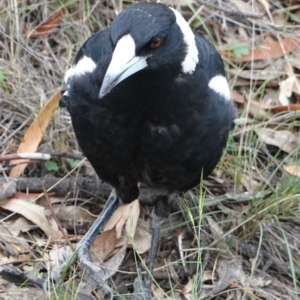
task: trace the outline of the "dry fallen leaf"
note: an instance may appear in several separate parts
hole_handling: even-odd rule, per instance
[[[33,39],[36,39],[42,37],[47,37],[59,24],[61,20],[61,19],[65,13],[65,9],[63,8],[61,8],[57,13],[46,21],[41,24],[33,30],[34,31],[29,32],[29,37]],[[22,33],[27,35],[29,30],[25,25]]]
[[[113,228],[115,225],[116,229],[118,242],[118,246],[120,246],[122,241],[128,243],[128,246],[133,247],[138,253],[142,254],[149,250],[151,245],[151,235],[148,230],[149,226],[148,223],[140,219],[139,218],[140,210],[139,201],[137,200],[132,203],[120,206],[105,226],[104,231]],[[126,239],[120,239],[120,237],[126,237]]]
[[[269,128],[257,128],[259,129],[254,129],[258,136],[261,141],[267,144],[275,146],[279,148],[288,153],[290,153],[295,150],[298,145],[298,139],[294,134],[287,130],[276,130]]]
[[[59,248],[57,244],[54,244],[51,250],[46,253],[44,253],[43,260],[48,263],[50,264],[52,270],[53,270],[59,267],[68,259],[73,256],[73,251],[68,244],[64,246]]]
[[[279,97],[280,98],[278,98],[281,105],[285,105],[286,106],[290,104],[290,97],[292,96],[293,88],[293,87],[296,83],[296,77],[294,76],[292,76],[284,80],[279,83],[280,88]]]
[[[105,277],[101,279],[106,280],[112,276],[118,271],[120,266],[124,259],[126,252],[127,246],[126,242],[121,249],[116,253],[109,259],[102,264],[102,267],[106,269],[106,277]]]
[[[250,280],[250,285],[255,288],[259,288],[270,285],[272,282],[273,281],[268,278],[263,276],[254,276],[249,278]]]
[[[33,200],[37,198],[40,194],[41,193],[27,193],[18,191],[12,196],[16,199],[20,199]]]
[[[9,222],[9,229],[13,236],[17,237],[21,232],[25,232],[30,230],[34,228],[32,227],[36,227],[36,225],[34,225],[27,219],[23,217],[19,217],[18,219],[11,222]]]
[[[26,263],[32,260],[32,257],[30,255],[26,254],[22,254],[14,257],[12,256],[8,257],[6,256],[2,256],[2,254],[0,254],[0,266],[8,265],[12,264],[21,263]]]
[[[188,300],[193,299],[192,293],[193,289],[193,285],[195,284],[195,278],[191,278],[188,282],[182,289],[178,289],[175,287],[174,291],[178,291]],[[213,280],[214,282],[216,279],[216,273],[209,270],[205,270],[207,271],[204,271],[201,277],[201,283],[204,283],[205,281],[209,281]],[[205,298],[209,296],[210,289],[202,289],[199,299],[207,299]],[[213,287],[213,286],[214,285],[210,286]]]
[[[115,248],[117,239],[116,238],[116,229],[112,228],[98,235],[91,246],[89,253],[90,253],[90,257],[92,262],[97,265],[101,265],[106,259],[113,251]]]
[[[137,253],[142,254],[149,250],[151,246],[151,242],[152,234],[146,229],[149,229],[149,224],[143,220],[139,218],[137,225],[135,233],[133,240],[129,239],[128,247],[129,246],[130,246],[134,248]]]
[[[296,104],[282,105],[274,105],[264,104],[254,100],[251,100],[252,105],[254,105],[260,107],[260,109],[269,110],[275,113],[279,112],[290,111],[296,111],[300,110],[300,104]]]
[[[122,230],[125,224],[125,229],[127,237],[132,238],[135,234],[136,227],[137,223],[140,213],[140,207],[139,202],[140,201],[136,200],[128,204],[122,205],[115,211],[110,219],[107,223],[104,228],[104,231],[111,229],[116,226],[117,238],[119,238],[122,234]]]
[[[246,283],[247,277],[242,267],[242,259],[239,257],[235,257],[235,258],[229,261],[224,259],[221,259],[217,261],[216,269],[218,275],[218,279],[215,283],[214,287],[212,291],[213,295],[217,294],[225,289],[229,286],[229,282],[240,283],[244,287]]]
[[[278,58],[283,55],[292,51],[299,47],[300,42],[300,38],[296,37],[286,37],[280,41],[267,39],[267,43],[255,48],[247,54],[243,55],[239,57],[234,56],[231,52],[225,51],[222,56],[224,60],[229,60],[235,62],[245,62],[253,60],[263,60],[273,58]],[[296,33],[300,33],[300,29],[298,29]]]
[[[152,300],[154,299],[157,300],[165,299],[164,296],[164,291],[160,288],[162,287],[154,287]]]
[[[20,145],[17,151],[18,153],[23,152],[34,152],[36,151],[41,140],[43,136],[44,132],[48,125],[55,109],[56,108],[60,98],[60,89],[54,93],[54,94],[45,105],[41,110],[26,132]],[[12,168],[9,175],[11,177],[19,177],[22,173],[26,167],[29,161],[26,159],[22,160],[17,160],[11,162],[18,164]]]
[[[270,107],[270,111],[271,109],[274,113],[288,111],[296,111],[300,110],[300,103],[296,103],[298,104],[290,104],[287,106],[276,106]]]
[[[249,101],[249,111],[252,116],[257,120],[269,120],[271,117],[271,115],[264,109],[260,106],[258,102],[254,101]]]
[[[16,237],[11,233],[9,225],[7,222],[2,222],[2,224],[0,227],[0,234],[1,252],[3,252],[7,254],[5,255],[12,256],[17,256],[29,250],[30,246],[29,245],[25,239]]]
[[[241,177],[241,183],[246,189],[249,193],[253,195],[256,194],[260,189],[261,191],[261,183],[257,181],[253,178],[247,174],[243,173]]]
[[[54,220],[48,221],[45,215],[45,209],[40,206],[21,199],[12,199],[0,202],[0,207],[16,213],[20,214],[26,218],[31,221],[44,231],[46,235],[52,239],[57,239],[63,236]]]
[[[16,193],[16,183],[12,181],[5,183],[0,185],[0,201],[4,200],[12,196]]]
[[[234,89],[231,93],[231,98],[234,102],[242,104],[245,103],[244,95],[243,95],[239,93],[235,90]]]
[[[97,217],[89,212],[88,210],[83,208],[79,206],[61,206],[61,205],[58,207],[54,207],[54,210],[56,215],[58,219],[63,221],[65,222],[69,222],[74,224],[76,221],[76,224],[94,223]],[[47,209],[47,214],[51,214],[50,210]],[[57,203],[58,199],[54,199],[55,203]],[[52,198],[51,201],[53,203]]]
[[[292,165],[284,165],[283,167],[285,171],[294,176],[300,177],[300,166]]]

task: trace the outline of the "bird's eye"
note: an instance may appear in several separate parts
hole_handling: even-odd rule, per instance
[[[162,45],[163,41],[163,38],[160,36],[156,36],[158,37],[153,38],[150,43],[150,48],[154,49],[158,48]]]

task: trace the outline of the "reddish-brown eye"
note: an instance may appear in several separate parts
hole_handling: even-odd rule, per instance
[[[162,44],[163,42],[163,38],[160,36],[153,38],[150,43],[150,47],[153,49],[159,48]]]

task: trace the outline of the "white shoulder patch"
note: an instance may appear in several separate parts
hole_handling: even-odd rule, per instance
[[[94,71],[96,67],[96,65],[94,61],[90,58],[86,56],[83,56],[78,62],[76,65],[72,65],[66,73],[66,74],[64,78],[65,83],[67,83],[70,77],[77,76],[82,75],[86,73],[90,73]]]
[[[188,24],[182,16],[178,11],[170,7],[170,8],[174,13],[176,17],[176,22],[177,24],[180,28],[182,32],[184,39],[185,42],[187,46],[187,53],[185,58],[183,62],[182,63],[182,69],[184,73],[190,73],[190,74],[194,72],[196,68],[196,66],[199,60],[198,57],[198,50],[196,45],[195,38],[194,34]]]
[[[218,93],[223,96],[226,100],[230,100],[231,98],[230,90],[229,87],[228,83],[226,79],[223,75],[215,75],[209,82],[209,87],[217,93]]]

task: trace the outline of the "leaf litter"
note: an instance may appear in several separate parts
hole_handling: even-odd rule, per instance
[[[299,127],[300,95],[299,91],[300,57],[299,5],[297,0],[277,2],[263,0],[243,1],[204,1],[175,2],[195,30],[210,38],[224,57],[232,93],[237,109],[236,126],[227,150],[215,172],[204,183],[206,201],[202,212],[199,206],[199,189],[188,193],[183,197],[189,204],[190,212],[179,206],[183,196],[175,196],[171,202],[173,213],[163,227],[158,254],[153,275],[158,285],[153,285],[153,296],[157,299],[297,299],[299,288],[299,209]],[[18,4],[4,0],[2,12],[9,10],[17,13],[12,18],[10,14],[1,15],[0,74],[0,143],[1,155],[39,151],[80,153],[71,126],[69,115],[64,111],[57,110],[58,95],[57,90],[75,52],[91,33],[108,26],[116,13],[129,3],[86,2],[84,7],[77,1],[64,5],[51,2],[37,4],[24,12]],[[66,259],[71,251],[52,217],[46,201],[26,188],[19,194],[18,178],[45,178],[51,173],[57,177],[65,176],[68,180],[75,163],[62,156],[50,158],[55,167],[52,171],[37,159],[9,162],[1,161],[2,175],[7,182],[0,187],[1,225],[1,247],[0,266],[15,268],[10,290],[29,268],[36,268],[40,279],[51,262],[53,268]],[[144,266],[151,240],[150,222],[147,218],[150,209],[135,202],[130,205],[121,207],[91,247],[96,262],[108,270],[106,279],[119,295],[131,293],[138,266],[145,272]],[[98,183],[100,193],[96,195],[87,193],[79,182],[86,175],[96,184],[94,171],[86,163],[79,167],[77,175],[73,182],[78,182],[65,190],[64,197],[48,195],[54,206],[54,211],[72,243],[76,243],[90,226],[101,209],[108,192]],[[93,283],[81,276],[78,283],[83,284],[77,299],[94,299]],[[5,299],[16,298],[7,290]],[[147,193],[140,195],[147,202]],[[8,175],[16,180],[11,182]],[[51,99],[44,109],[47,99]],[[174,213],[180,209],[182,214]]]

